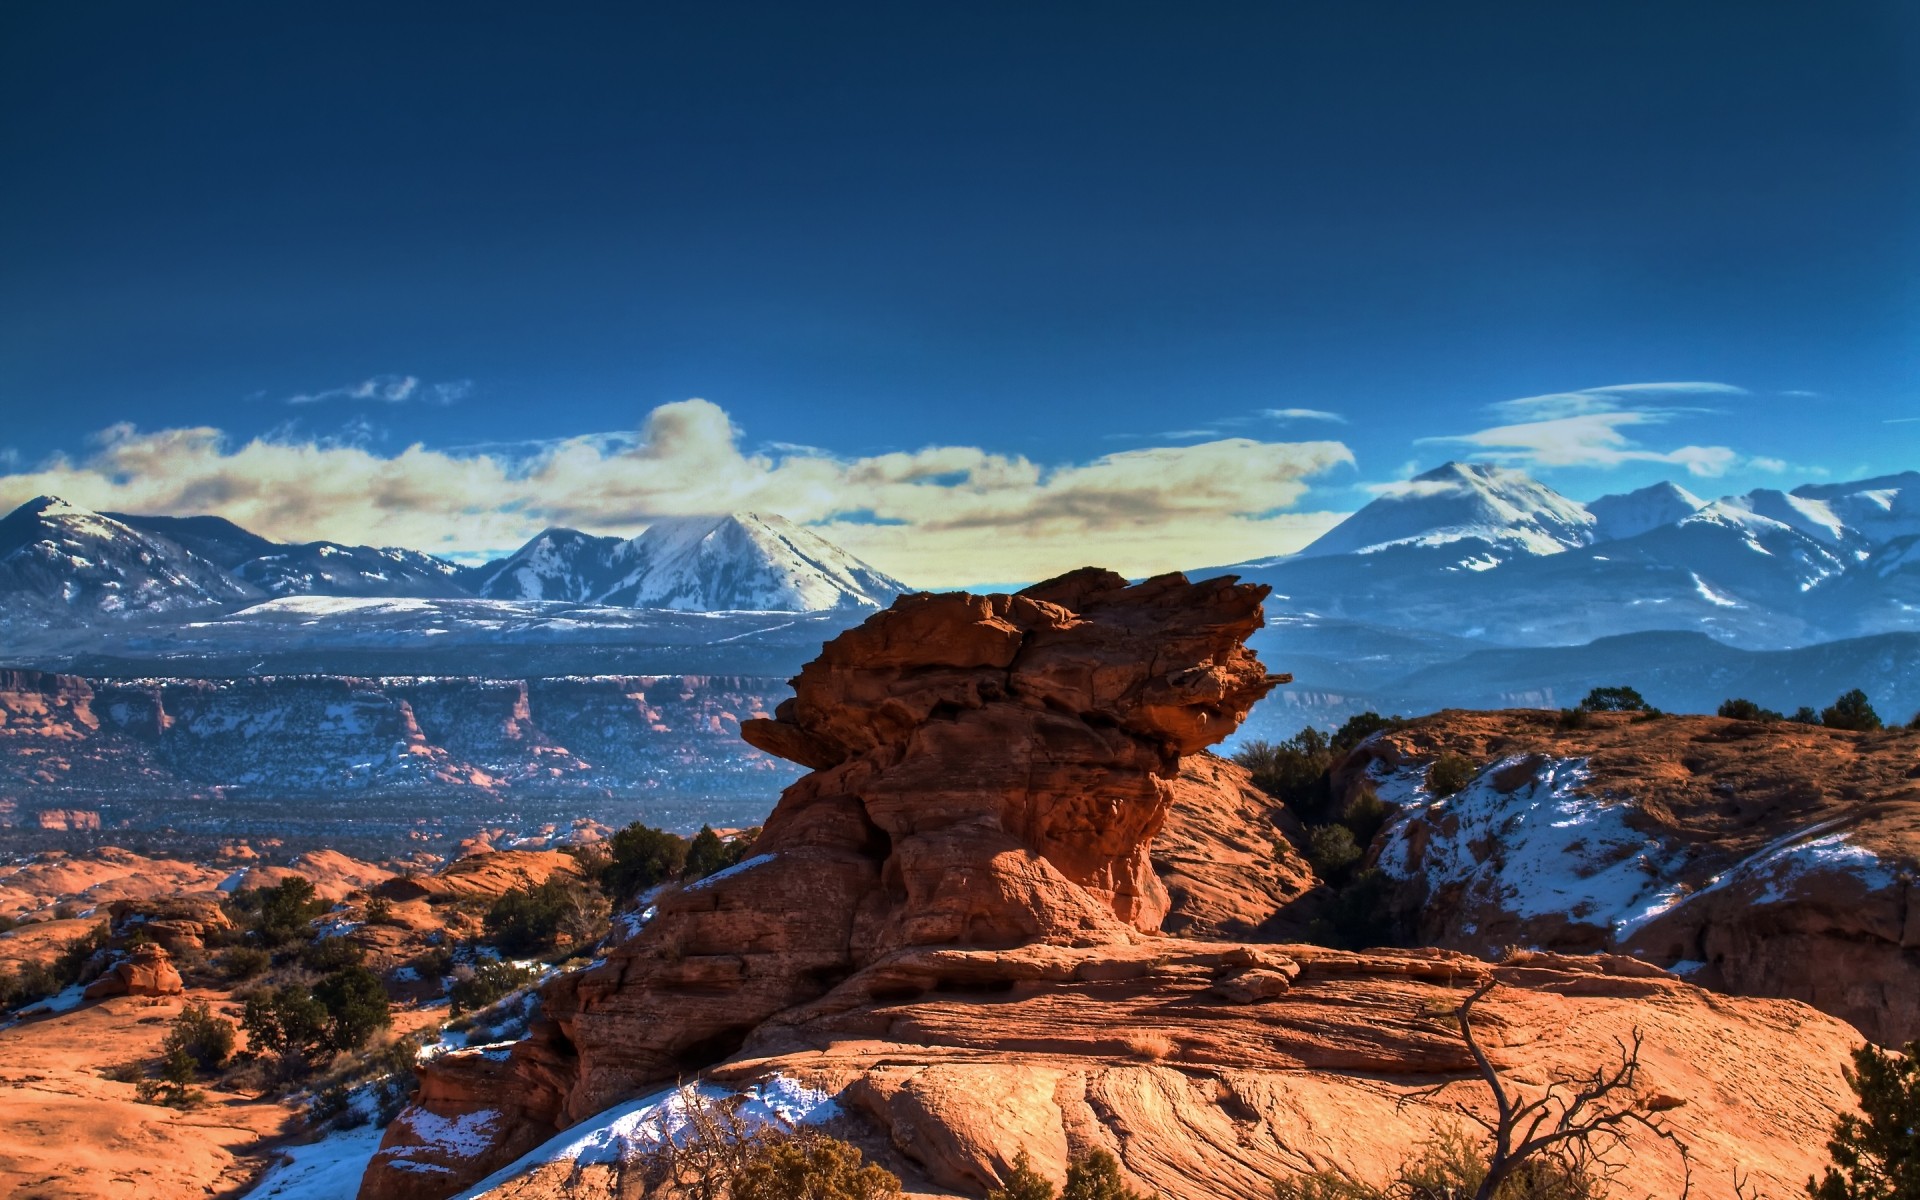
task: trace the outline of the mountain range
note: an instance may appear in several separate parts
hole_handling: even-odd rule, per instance
[[[1920,701],[1920,472],[1706,500],[1671,482],[1579,503],[1514,469],[1453,462],[1386,491],[1300,553],[1188,573],[1231,573],[1273,587],[1254,647],[1298,682],[1264,702],[1242,732],[1270,737],[1366,710],[1417,712],[1445,705],[1567,705],[1598,684],[1632,683],[1660,706],[1699,712],[1736,693],[1780,709],[1828,702],[1844,687],[1864,686],[1900,720]],[[825,639],[907,589],[803,527],[765,513],[662,520],[632,540],[551,528],[510,556],[473,568],[410,551],[316,543],[282,546],[218,518],[99,514],[44,497],[0,520],[0,622],[7,664],[101,676],[339,673],[365,675],[792,674]]]
[[[162,516],[96,512],[44,495],[0,518],[0,629],[21,630],[100,626],[122,619],[203,616],[281,598],[305,596],[539,601],[703,612],[860,610],[885,606],[906,587],[813,534],[777,516],[748,513],[660,520],[630,541],[551,528],[505,559],[470,569],[414,550],[317,542],[281,545],[216,516]]]
[[[1839,638],[1920,629],[1920,472],[1783,491],[1767,489],[1708,502],[1669,482],[1581,505],[1513,469],[1451,462],[1384,493],[1298,554],[1219,568],[1273,586],[1268,615],[1352,620],[1509,646],[1572,645],[1614,635],[1660,630],[1694,630],[1746,649],[1781,649]]]

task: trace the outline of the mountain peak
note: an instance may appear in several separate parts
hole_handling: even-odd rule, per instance
[[[1671,481],[1663,481],[1626,493],[1603,496],[1584,505],[1596,520],[1595,533],[1598,541],[1624,540],[1687,519],[1708,506],[1708,502]]]
[[[618,551],[628,573],[600,599],[602,603],[696,610],[753,610],[808,611],[853,607],[883,607],[907,588],[813,532],[777,514],[744,511],[717,515],[662,518]]]
[[[1395,546],[1438,546],[1456,542],[1478,542],[1492,554],[1482,565],[1492,565],[1516,553],[1529,556],[1552,554],[1593,542],[1593,519],[1582,506],[1516,469],[1493,464],[1454,461],[1382,490],[1382,494],[1301,552],[1302,556],[1374,552]]]
[[[850,607],[883,607],[907,588],[814,533],[776,513],[740,512],[657,518],[639,537],[624,541],[563,528],[547,529],[510,557],[478,570],[474,591],[489,599],[543,600],[699,611],[742,610],[810,611]]]

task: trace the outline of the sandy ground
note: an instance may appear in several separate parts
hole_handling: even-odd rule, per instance
[[[20,1200],[114,1197],[154,1200],[241,1194],[271,1164],[274,1146],[291,1130],[296,1114],[283,1104],[210,1090],[205,1106],[186,1112],[137,1102],[133,1085],[104,1079],[99,1072],[113,1065],[156,1058],[168,1025],[187,1000],[207,999],[221,1010],[224,997],[215,992],[162,999],[119,997],[50,1018],[31,1019],[0,1033],[0,1194]]]

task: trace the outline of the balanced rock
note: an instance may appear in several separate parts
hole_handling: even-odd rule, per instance
[[[1183,758],[1226,736],[1276,683],[1243,642],[1260,624],[1265,587],[1167,574],[1133,586],[1114,573],[1087,568],[1012,595],[912,594],[831,641],[794,681],[795,695],[770,718],[742,722],[746,741],[815,769],[784,792],[747,862],[654,900],[637,934],[607,952],[604,964],[559,978],[542,991],[543,1017],[505,1063],[478,1053],[445,1055],[423,1065],[418,1105],[394,1123],[362,1186],[369,1198],[450,1195],[559,1130],[641,1090],[729,1056],[769,1017],[819,999],[840,981],[887,956],[916,948],[1131,945],[1157,929],[1170,904],[1149,852],[1172,804]],[[434,1133],[485,1110],[487,1135],[442,1146]]]

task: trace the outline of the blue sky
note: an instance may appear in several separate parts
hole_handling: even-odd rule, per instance
[[[913,583],[1026,577],[1068,551],[1137,571],[1290,550],[1382,484],[1455,456],[1511,461],[1581,498],[1673,476],[1704,495],[1920,466],[1920,17],[1907,4],[1067,5],[241,5],[9,6],[0,35],[0,503],[59,485],[81,503],[222,511],[276,536],[388,541],[465,554],[505,546],[549,521],[624,532],[659,514],[712,505],[776,507],[823,526]]]

